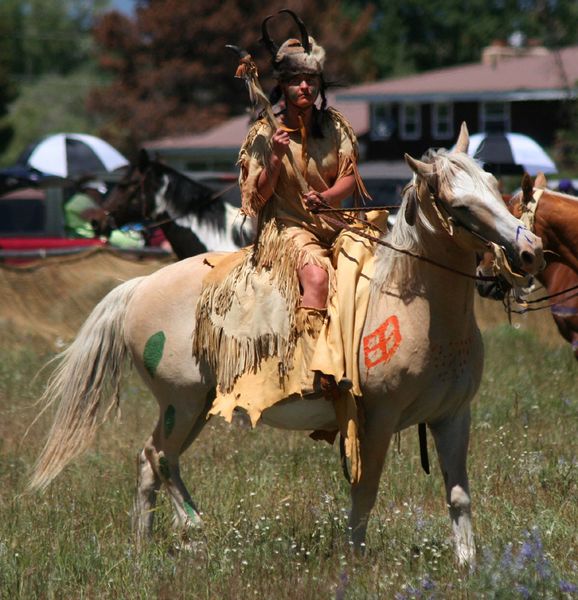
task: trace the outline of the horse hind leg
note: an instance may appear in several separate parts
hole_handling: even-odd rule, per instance
[[[471,519],[471,503],[466,463],[469,441],[470,419],[470,410],[469,406],[462,413],[430,426],[436,445],[440,466],[443,474],[446,492],[446,498],[453,530],[456,555],[460,565],[473,565],[475,561],[475,547]]]
[[[161,479],[153,468],[144,448],[137,454],[137,487],[135,495],[133,510],[133,529],[136,535],[137,547],[141,547],[146,539],[150,538],[153,528],[154,514],[158,492],[161,486]],[[153,436],[151,436],[145,447],[153,446]]]
[[[214,395],[211,390],[202,401],[196,400],[190,391],[175,394],[173,389],[170,403],[162,405],[160,418],[156,428],[139,457],[139,482],[135,503],[135,526],[138,540],[151,533],[156,496],[161,485],[165,486],[174,507],[174,525],[184,540],[202,528],[202,519],[180,475],[179,457],[192,443],[204,427]]]

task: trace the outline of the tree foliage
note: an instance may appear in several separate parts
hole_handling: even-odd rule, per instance
[[[37,78],[32,82],[22,84],[17,98],[11,105],[9,114],[0,121],[0,130],[9,128],[12,132],[1,161],[6,164],[12,164],[29,144],[46,135],[61,132],[78,132],[98,135],[98,122],[86,111],[86,97],[95,80],[94,74],[89,70],[77,70],[68,75],[48,74]]]
[[[2,47],[4,59],[16,80],[29,79],[48,73],[68,74],[91,59],[92,41],[90,33],[94,6],[83,0],[3,0],[0,6],[0,21],[3,25],[3,38]]]
[[[517,31],[526,39],[535,39],[549,47],[559,47],[576,43],[578,39],[578,3],[557,0],[375,0],[375,16],[368,40],[380,77],[417,72],[479,60],[482,49],[496,39],[506,40]],[[348,0],[351,5],[360,8],[368,4],[367,0]]]
[[[91,2],[83,0],[3,0],[0,3],[0,152],[5,151],[2,162],[9,162],[29,143],[41,135],[59,130],[64,124],[78,122],[78,115],[82,113],[81,123],[86,126],[85,96],[96,81],[86,84],[86,66],[93,63],[93,46],[91,30],[94,11],[106,5],[106,0]]]
[[[178,133],[200,131],[218,123],[229,115],[242,112],[248,104],[248,100],[242,84],[234,79],[238,58],[224,48],[226,44],[234,44],[247,49],[256,57],[267,88],[270,58],[258,41],[262,19],[286,6],[294,8],[310,28],[310,32],[327,50],[328,77],[353,82],[367,75],[367,61],[352,58],[370,23],[371,8],[361,9],[349,15],[344,14],[339,3],[323,0],[313,3],[283,0],[274,0],[266,5],[256,0],[225,0],[219,3],[212,0],[152,0],[140,3],[134,20],[115,12],[105,15],[96,28],[95,35],[100,51],[100,67],[112,76],[111,84],[94,92],[91,99],[91,108],[109,119],[102,133],[123,149],[137,148],[144,140]],[[283,41],[289,34],[296,35],[296,27],[286,14],[272,22],[271,30],[276,39]],[[365,50],[361,46],[357,49],[362,56]]]

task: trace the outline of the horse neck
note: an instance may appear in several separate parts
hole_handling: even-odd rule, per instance
[[[178,259],[179,260],[207,252],[208,248],[204,245],[197,235],[189,228],[183,227],[170,220],[162,223],[161,228],[166,238]]]
[[[183,187],[176,174],[161,168],[158,178],[159,184],[158,188],[154,192],[154,201],[156,212],[167,212],[171,218],[175,217],[186,212],[186,210],[183,205],[184,196],[182,193]],[[185,199],[189,202],[189,197]]]
[[[567,279],[572,280],[566,286],[565,282],[563,287],[568,287],[575,284],[577,276],[573,270],[568,268],[563,264],[558,262],[554,262],[547,265],[545,269],[536,275],[536,279],[549,291],[553,290],[554,287],[559,287],[560,282]]]
[[[233,241],[229,219],[229,205],[221,198],[211,199],[212,191],[177,173],[164,170],[159,178],[160,184],[156,191],[154,200],[157,214],[161,211],[167,214],[173,225],[167,225],[165,234],[177,254],[185,253],[190,256],[203,252],[215,250],[226,251],[234,251],[238,249],[238,245]],[[177,252],[176,246],[182,249]]]
[[[172,217],[190,214],[202,219],[207,213],[219,213],[224,211],[221,203],[212,201],[212,190],[180,173],[161,167],[158,176],[160,184],[155,192],[155,203],[157,210],[164,208]]]
[[[473,306],[474,285],[473,280],[456,272],[475,274],[475,253],[464,251],[444,229],[433,211],[424,218],[420,216],[414,226],[407,225],[403,216],[404,212],[403,205],[391,233],[386,240],[396,247],[402,247],[447,268],[444,268],[417,258],[383,247],[377,252],[374,283],[372,293],[380,295],[379,302],[390,292],[401,297],[406,302],[418,297],[426,298],[430,304],[447,308],[456,307]],[[433,231],[426,225],[426,219],[433,224]]]
[[[563,263],[575,270],[578,271],[578,258],[575,253],[575,249],[578,245],[578,202],[568,197],[550,192],[546,189],[540,199],[535,215],[534,230],[535,234],[542,238],[545,249],[555,253]]]

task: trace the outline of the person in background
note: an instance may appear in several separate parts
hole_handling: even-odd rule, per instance
[[[96,234],[91,222],[103,219],[105,215],[102,206],[107,190],[106,184],[99,180],[87,180],[78,185],[78,189],[64,205],[65,223],[66,232],[69,237],[84,238],[95,238]],[[118,230],[113,230],[107,241],[112,245],[122,248],[139,248],[145,246],[141,234],[136,235],[131,232],[125,232]]]
[[[569,179],[561,179],[558,186],[558,191],[566,194],[575,196],[578,195],[576,189],[573,185],[572,181]]]

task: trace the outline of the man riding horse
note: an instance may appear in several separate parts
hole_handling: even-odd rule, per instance
[[[323,72],[325,52],[308,33],[303,23],[292,11],[284,10],[294,18],[301,31],[301,39],[289,38],[279,48],[271,39],[267,30],[268,17],[263,23],[263,41],[271,53],[273,69],[277,84],[269,97],[277,109],[275,122],[263,117],[252,126],[241,148],[239,156],[240,174],[239,180],[244,214],[258,219],[257,238],[247,261],[254,272],[267,271],[275,285],[283,290],[296,289],[297,295],[287,290],[286,297],[294,312],[291,337],[299,336],[305,370],[303,394],[325,391],[329,398],[352,387],[350,381],[344,377],[337,384],[333,373],[344,373],[341,365],[332,368],[333,352],[322,351],[322,359],[316,358],[315,353],[321,330],[325,339],[329,327],[328,298],[336,289],[334,268],[332,264],[332,247],[341,228],[335,219],[328,220],[311,210],[340,207],[343,200],[352,195],[368,195],[357,171],[358,148],[355,134],[344,116],[327,105]],[[206,351],[206,344],[198,341],[195,354],[199,356]],[[334,359],[343,362],[338,352]],[[315,105],[320,97],[320,106]]]

